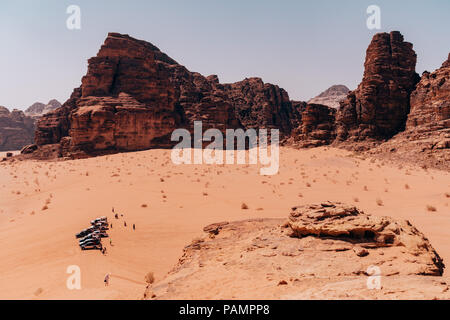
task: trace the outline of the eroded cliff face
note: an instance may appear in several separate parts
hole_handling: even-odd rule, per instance
[[[122,150],[137,150],[149,148],[159,144],[157,140],[171,132],[177,120],[175,110],[175,91],[170,82],[170,73],[164,65],[177,63],[147,42],[137,40],[127,36],[110,33],[97,55],[88,61],[88,72],[83,78],[80,88],[75,89],[70,99],[59,109],[46,115],[38,122],[35,142],[39,145],[54,144],[63,142],[63,151],[77,151],[92,152],[109,149]]]
[[[176,128],[186,128],[192,131],[194,120],[202,120],[204,130],[214,127],[224,132],[228,128],[279,128],[282,134],[289,135],[293,126],[293,120],[296,116],[287,92],[277,86],[265,83],[260,78],[252,78],[231,84],[220,84],[217,76],[204,77],[198,73],[191,72],[148,42],[137,40],[126,35],[110,33],[96,57],[89,59],[88,73],[83,78],[80,88],[75,89],[70,99],[60,108],[44,116],[38,123],[35,141],[37,145],[60,144],[62,155],[79,152],[92,153],[109,150],[118,151],[126,151],[171,146],[170,135]]]
[[[320,104],[309,104],[305,104],[300,111],[300,119],[298,127],[293,130],[291,139],[288,141],[292,144],[297,147],[303,148],[316,147],[330,144],[335,140],[336,136],[335,118],[336,114],[336,109]]]
[[[390,159],[399,159],[406,162],[413,162],[424,167],[433,167],[446,170],[450,170],[450,54],[448,59],[444,62],[441,67],[432,73],[424,72],[421,79],[416,88],[412,93],[410,101],[411,109],[406,124],[406,130],[397,135],[393,139],[368,152],[372,155]]]
[[[287,92],[283,89],[271,84],[265,83],[259,78],[249,78],[236,83],[225,85],[225,89],[228,93],[234,106],[236,116],[245,128],[256,128],[279,129],[281,134],[289,135],[293,127],[293,121],[298,118],[298,114],[291,101]]]
[[[439,150],[439,159],[431,161],[432,165],[446,161],[449,147],[449,61],[445,62],[440,69],[432,73],[425,73],[419,83],[419,76],[415,73],[416,56],[411,43],[405,42],[402,35],[397,31],[375,34],[366,52],[364,76],[357,89],[349,93],[338,110],[322,105],[290,100],[287,92],[278,86],[264,82],[259,78],[247,78],[237,83],[221,84],[216,75],[205,77],[182,66],[151,44],[122,34],[110,33],[97,55],[89,60],[88,73],[83,77],[81,86],[75,89],[70,99],[61,107],[42,117],[38,123],[35,138],[37,146],[54,145],[46,149],[57,150],[58,156],[85,155],[106,152],[128,151],[171,146],[170,135],[176,128],[186,128],[192,132],[194,120],[202,120],[203,129],[216,128],[224,132],[229,128],[279,129],[282,141],[298,147],[313,147],[330,144],[355,150],[373,150],[378,154],[388,153],[401,157],[399,150],[415,143],[409,150],[429,150],[427,157],[434,159],[435,150]],[[399,141],[406,141],[401,147],[392,146]]]
[[[448,59],[443,63],[441,67],[432,73],[424,72],[420,81],[415,90],[411,95],[411,110],[407,120],[406,129],[411,130],[419,126],[427,126],[431,129],[439,130],[443,128],[450,128],[450,53]]]
[[[10,111],[5,107],[0,106],[0,151],[4,151],[19,150],[24,146],[28,144],[32,143],[33,139],[34,127],[34,120],[31,118],[26,116],[22,111],[16,110]]]
[[[416,57],[412,44],[404,41],[403,37],[397,30],[390,33],[380,33],[375,35],[366,52],[365,69],[363,79],[357,89],[351,92],[343,102],[337,115],[337,132],[339,140],[358,141],[363,141],[368,139],[383,140],[390,138],[405,128],[406,119],[410,109],[410,96],[419,78],[415,71]]]

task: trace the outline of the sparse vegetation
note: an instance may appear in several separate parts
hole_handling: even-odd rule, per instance
[[[377,197],[376,202],[378,206],[383,206],[383,201],[379,198],[378,199]]]
[[[241,205],[241,209],[245,210],[249,209],[248,205],[246,203],[242,203]]]
[[[151,284],[154,283],[154,279],[155,280],[153,272],[148,272],[145,277],[145,281],[147,284]]]
[[[435,212],[437,211],[436,207],[435,207],[431,205],[427,205],[426,207],[427,211],[431,212]]]

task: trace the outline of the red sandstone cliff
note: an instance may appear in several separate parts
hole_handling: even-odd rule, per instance
[[[412,44],[404,41],[402,36],[397,30],[390,33],[379,33],[374,36],[366,52],[365,67],[363,79],[356,90],[349,93],[345,101],[341,102],[341,107],[337,115],[337,132],[339,140],[362,141],[369,139],[380,140],[388,139],[404,129],[406,120],[410,107],[410,95],[418,81],[418,76],[415,71],[416,57]]]
[[[32,143],[33,139],[34,123],[33,119],[25,115],[22,111],[14,110],[10,112],[7,108],[0,106],[0,151],[4,151],[17,150],[21,149],[25,145]]]
[[[198,73],[192,72],[176,62],[150,43],[115,33],[110,33],[96,57],[89,59],[88,72],[83,78],[80,88],[75,89],[70,99],[60,108],[41,118],[37,126],[35,141],[37,145],[60,144],[60,155],[77,152],[92,153],[108,150],[118,151],[127,150],[135,150],[170,146],[170,134],[174,129],[182,127],[192,129],[194,120],[202,120],[204,129],[214,127],[223,131],[228,128],[246,127],[259,128],[279,128],[282,134],[289,135],[291,131],[296,114],[286,91],[274,85],[265,83],[260,78],[252,78],[231,84],[220,84],[216,76],[204,77]]]
[[[449,58],[443,63],[441,67],[432,73],[424,72],[421,79],[416,88],[412,93],[410,101],[411,109],[406,124],[406,130],[387,142],[374,149],[369,151],[371,154],[390,159],[398,159],[419,164],[425,167],[434,167],[447,170],[450,170],[450,53]]]

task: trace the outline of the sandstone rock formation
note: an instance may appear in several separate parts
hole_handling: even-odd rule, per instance
[[[334,85],[329,88],[315,97],[309,100],[307,104],[321,104],[336,109],[340,107],[340,102],[344,100],[347,96],[349,92],[349,88],[344,85]]]
[[[379,33],[374,36],[366,52],[365,69],[363,79],[357,89],[349,94],[343,102],[337,115],[337,134],[339,140],[362,141],[369,139],[382,140],[390,138],[405,128],[406,119],[410,108],[410,95],[417,83],[419,78],[415,71],[416,57],[412,44],[404,41],[402,36],[397,30],[390,33]]]
[[[324,105],[316,104],[307,104],[300,112],[300,125],[292,131],[292,137],[288,142],[293,145],[301,148],[312,147],[316,147],[329,144],[333,142],[336,136],[335,129],[335,119],[336,109]]]
[[[448,59],[443,63],[441,67],[432,73],[426,72],[425,71],[415,90],[411,95],[411,108],[406,127],[407,130],[414,130],[417,126],[430,125],[429,129],[435,131],[441,129],[443,125],[449,128],[450,110],[450,53]]]
[[[193,121],[202,120],[204,130],[213,127],[223,131],[228,128],[248,127],[255,128],[280,128],[282,134],[290,135],[294,110],[286,92],[277,86],[264,83],[260,78],[252,78],[231,84],[220,84],[217,76],[204,77],[198,73],[189,71],[148,42],[137,40],[127,35],[110,33],[97,55],[89,60],[88,73],[83,77],[81,87],[74,90],[70,99],[60,108],[46,115],[39,120],[35,140],[37,145],[58,144],[62,155],[70,155],[78,152],[91,153],[106,151],[124,151],[171,146],[170,135],[175,128],[193,129]]]
[[[393,255],[409,254],[417,264],[402,266],[401,273],[442,276],[444,266],[443,261],[432,247],[427,238],[422,234],[407,221],[396,221],[389,217],[380,217],[367,215],[353,206],[337,203],[326,202],[318,205],[305,205],[292,208],[288,224],[294,236],[299,237],[313,236],[321,238],[340,238],[366,249],[388,248],[385,253],[389,252]]]
[[[10,112],[7,108],[0,106],[0,151],[16,150],[20,150],[24,146],[33,142],[34,128],[34,120],[31,118],[26,116],[23,112],[18,110],[14,110]]]
[[[236,116],[245,128],[256,128],[279,129],[281,134],[289,135],[292,129],[292,125],[298,115],[290,100],[287,92],[275,85],[265,83],[259,78],[250,78],[236,83],[225,85],[225,90],[230,97],[235,111]]]
[[[410,101],[411,109],[406,124],[406,130],[387,142],[372,150],[368,151],[369,154],[390,159],[398,159],[419,164],[425,167],[434,167],[447,170],[450,170],[450,54],[448,59],[444,62],[441,67],[432,73],[424,72],[421,79],[416,88],[412,93]]]
[[[405,148],[413,141],[420,140],[416,147],[407,147],[416,151],[420,147],[426,162],[433,166],[441,167],[448,162],[448,61],[434,73],[425,73],[418,85],[419,78],[415,71],[416,56],[411,43],[405,42],[398,30],[390,33],[379,33],[374,36],[366,52],[364,76],[360,85],[341,102],[339,110],[324,105],[290,100],[287,92],[275,85],[264,83],[260,78],[248,78],[236,83],[221,84],[216,74],[205,77],[182,66],[151,44],[122,34],[110,33],[96,56],[90,59],[87,74],[83,77],[81,86],[73,91],[70,99],[61,107],[47,114],[39,120],[34,141],[39,147],[36,154],[47,145],[40,154],[53,154],[76,157],[99,153],[136,150],[171,146],[170,135],[175,128],[186,128],[192,132],[194,120],[202,120],[203,129],[216,128],[223,132],[228,128],[279,128],[282,141],[298,147],[314,147],[328,144],[360,151],[371,149],[374,153],[401,155],[400,148],[392,145],[406,139]],[[348,89],[344,86],[333,86],[317,98],[335,97]]]
[[[378,217],[365,214],[356,208],[342,204],[327,202],[319,205],[306,205],[293,208],[288,221],[277,219],[256,219],[229,223],[223,222],[205,227],[205,236],[196,239],[184,249],[183,255],[173,270],[163,279],[147,289],[144,297],[156,299],[254,299],[333,299],[415,298],[425,299],[450,297],[449,286],[441,277],[444,266],[442,261],[423,234],[406,221],[397,221],[388,217]],[[371,290],[367,287],[368,275],[374,275],[374,270],[380,271],[381,290]]]

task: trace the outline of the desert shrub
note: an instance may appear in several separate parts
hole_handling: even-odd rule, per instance
[[[145,277],[145,282],[148,284],[152,284],[154,281],[155,280],[153,272],[148,272]]]

